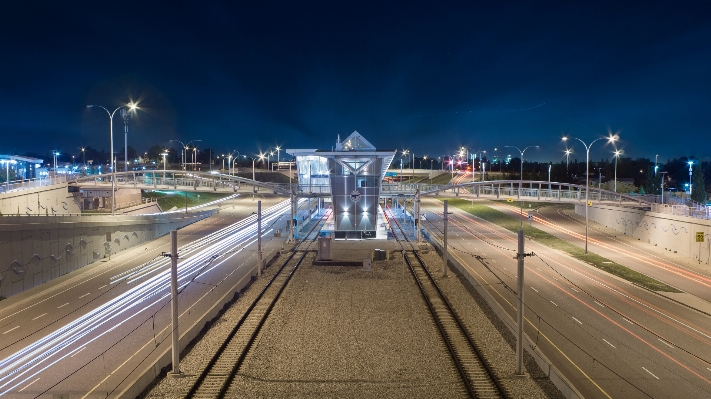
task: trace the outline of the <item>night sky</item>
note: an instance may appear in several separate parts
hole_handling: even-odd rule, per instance
[[[494,147],[540,145],[542,149],[526,151],[527,160],[564,161],[562,135],[573,135],[587,141],[618,132],[626,156],[667,159],[688,156],[709,157],[711,119],[711,8],[704,2],[450,2],[254,1],[134,2],[4,1],[0,18],[0,154],[53,151],[79,155],[80,146],[109,150],[109,121],[105,111],[85,108],[88,103],[114,108],[133,99],[142,108],[129,127],[129,145],[141,152],[153,145],[169,145],[169,139],[202,140],[199,147],[250,155],[272,147],[330,149],[337,139],[357,130],[379,149],[409,149],[419,157],[447,155],[462,146],[491,153]],[[592,153],[593,159],[612,158],[613,148],[597,142]],[[116,117],[114,128],[116,152],[123,147],[123,122]],[[574,157],[584,161],[583,145],[572,143]]]

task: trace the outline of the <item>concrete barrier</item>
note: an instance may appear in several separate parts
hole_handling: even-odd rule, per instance
[[[689,258],[708,264],[711,260],[711,221],[687,216],[606,205],[596,205],[589,207],[589,220],[605,226],[621,233]],[[584,218],[585,210],[582,204],[575,207],[575,212]],[[703,242],[696,242],[697,233],[703,234]]]
[[[0,295],[7,297],[14,295],[143,242],[168,234],[170,230],[178,229],[212,215],[216,210],[211,210],[186,214],[178,213],[159,215],[132,215],[38,216],[4,216],[0,218]]]
[[[70,193],[66,183],[52,185],[8,192],[0,194],[0,212],[3,215],[20,215],[51,216],[61,214],[80,214],[80,210],[78,192],[74,193]]]

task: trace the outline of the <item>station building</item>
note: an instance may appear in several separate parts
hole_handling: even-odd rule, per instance
[[[378,150],[359,133],[355,131],[342,142],[339,135],[335,147],[331,150],[305,149],[289,149],[285,151],[296,158],[297,175],[299,184],[297,196],[308,197],[330,197],[333,211],[332,224],[334,238],[375,238],[379,217],[379,201],[384,175],[396,154],[396,150]]]

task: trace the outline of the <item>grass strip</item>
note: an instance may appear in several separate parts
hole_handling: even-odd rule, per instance
[[[679,293],[682,292],[666,284],[631,269],[592,252],[585,254],[584,249],[546,232],[528,225],[524,221],[523,228],[525,236],[550,248],[565,252],[571,256],[604,271],[645,288],[656,291]],[[479,203],[472,203],[464,199],[449,199],[449,204],[477,217],[498,225],[512,232],[517,232],[520,228],[520,219]]]
[[[157,202],[164,211],[167,211],[175,207],[179,209],[185,208],[186,201],[185,196],[186,191],[159,190],[155,191],[142,190],[142,198],[157,198]],[[187,206],[190,207],[195,206],[223,198],[233,194],[229,193],[202,192],[187,191]]]

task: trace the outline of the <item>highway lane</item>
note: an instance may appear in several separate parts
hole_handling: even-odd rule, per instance
[[[528,313],[526,331],[586,397],[626,396],[637,397],[673,397],[683,393],[695,397],[709,396],[709,364],[692,356],[683,350],[706,359],[711,358],[708,348],[711,324],[706,316],[626,283],[570,258],[527,240],[527,251],[533,250],[557,272],[537,258],[527,258],[527,304],[531,309]],[[480,280],[513,318],[515,314],[515,295],[503,286],[515,287],[516,261],[511,257],[516,246],[514,234],[473,218],[459,216],[460,210],[454,210],[449,243],[456,249],[453,254],[479,275]],[[425,199],[422,208],[429,211],[427,220],[437,226],[439,222],[436,212],[441,212],[441,204]],[[471,255],[482,255],[491,272]],[[683,380],[683,387],[669,385]]]
[[[693,295],[706,301],[711,305],[711,272],[707,266],[690,259],[682,257],[627,236],[594,222],[590,222],[589,235],[589,246],[590,250],[627,267],[675,287],[682,291]],[[584,247],[584,218],[579,216],[571,209],[561,206],[546,206],[534,212],[533,225],[538,228],[555,235],[581,247]],[[498,209],[513,214],[518,214],[518,210],[513,207],[504,205],[495,205]]]
[[[1,323],[9,327],[3,339],[0,364],[0,393],[10,397],[34,397],[53,386],[46,394],[67,393],[103,397],[120,392],[124,377],[145,362],[144,358],[161,354],[171,331],[167,328],[169,321],[167,272],[169,259],[155,256],[168,249],[168,240],[165,236],[148,246],[125,251],[102,266],[100,272],[87,268],[85,277],[80,276],[84,270],[77,271],[77,276],[65,276],[69,284],[58,281],[59,288],[46,287],[42,292],[34,292],[30,303],[23,301],[0,312]],[[256,211],[256,202],[245,200],[232,211],[228,204],[217,216],[187,227],[179,232],[180,257],[179,270],[180,283],[184,286],[200,272],[200,277],[180,293],[181,325],[188,325],[204,312],[233,285],[251,271],[256,263],[254,231],[249,231],[254,221],[248,220],[226,232],[221,229],[247,217],[253,219],[252,212]],[[265,212],[264,230],[268,234],[270,224],[283,228],[286,206],[282,205],[271,217]],[[278,199],[264,199],[263,210]],[[207,244],[200,238],[211,234],[216,235]],[[135,268],[154,258],[155,262],[140,269]],[[277,251],[282,243],[265,244]],[[234,253],[213,260],[213,257],[230,251]],[[267,235],[264,240],[269,242],[273,235]]]

